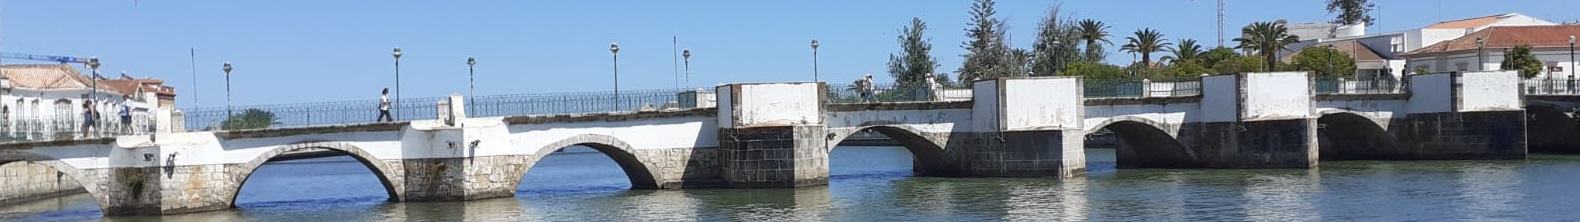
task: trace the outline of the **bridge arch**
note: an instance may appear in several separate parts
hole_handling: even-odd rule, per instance
[[[378,178],[381,184],[386,191],[390,201],[399,201],[404,200],[400,179],[393,176],[400,175],[385,162],[362,149],[352,144],[340,142],[301,142],[277,147],[259,155],[250,161],[242,164],[237,169],[244,174],[240,177],[232,177],[232,184],[236,185],[229,190],[227,202],[230,207],[234,208],[237,197],[248,179],[265,163],[270,159],[289,152],[313,149],[322,149],[337,152],[352,157],[365,166]]]
[[[111,206],[108,203],[108,197],[101,193],[99,187],[102,181],[94,179],[87,178],[85,172],[62,161],[57,158],[23,151],[0,151],[0,165],[20,162],[36,164],[48,167],[65,175],[77,183],[93,198],[100,208],[101,212],[107,212]]]
[[[526,164],[526,169],[522,170],[523,175],[514,175],[518,185],[528,171],[546,156],[556,151],[573,146],[582,146],[589,147],[609,157],[618,164],[627,176],[633,189],[660,189],[664,179],[661,174],[653,174],[654,167],[637,155],[634,147],[619,139],[609,135],[593,134],[581,134],[556,141],[540,148],[534,155],[530,163]]]
[[[1354,160],[1377,159],[1389,159],[1394,154],[1400,154],[1402,150],[1397,139],[1375,120],[1358,113],[1346,111],[1326,111],[1321,113],[1317,121],[1320,127],[1318,131],[1319,137],[1319,158],[1323,160]]]
[[[1580,149],[1574,147],[1580,147],[1580,133],[1580,124],[1573,118],[1567,115],[1563,106],[1547,103],[1528,101],[1525,107],[1527,118],[1527,143],[1530,152],[1580,153]]]
[[[914,167],[919,175],[938,176],[962,176],[965,172],[960,169],[952,168],[951,160],[946,152],[944,144],[947,143],[947,139],[932,135],[914,127],[907,125],[891,122],[867,122],[857,126],[831,133],[827,141],[828,147],[824,152],[832,152],[834,147],[856,133],[866,130],[871,130],[885,136],[898,143],[910,152],[917,162]]]
[[[1128,168],[1169,168],[1192,167],[1198,164],[1197,155],[1180,141],[1177,138],[1176,133],[1169,133],[1167,124],[1147,118],[1132,116],[1118,116],[1103,121],[1087,128],[1087,136],[1105,129],[1116,134],[1119,143],[1115,153],[1117,167]]]

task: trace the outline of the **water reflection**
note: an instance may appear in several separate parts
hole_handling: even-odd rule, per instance
[[[1458,186],[1459,211],[1463,216],[1458,218],[1480,221],[1499,219],[1520,218],[1521,202],[1524,198],[1523,193],[1515,191],[1520,189],[1523,178],[1523,174],[1516,169],[1520,167],[1504,164],[1474,164],[1459,167],[1460,176],[1457,184]]]

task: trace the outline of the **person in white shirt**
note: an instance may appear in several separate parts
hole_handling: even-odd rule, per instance
[[[380,101],[378,107],[379,113],[376,122],[380,122],[387,121],[394,121],[390,113],[391,104],[388,97],[389,92],[389,88],[384,88],[380,97]]]
[[[932,73],[928,73],[926,76],[927,91],[932,101],[941,101],[942,97],[940,94],[941,86],[936,80],[936,76]]]
[[[861,81],[862,94],[863,98],[863,103],[869,100],[873,102],[877,102],[876,93],[876,87],[874,83],[872,75],[868,72]]]

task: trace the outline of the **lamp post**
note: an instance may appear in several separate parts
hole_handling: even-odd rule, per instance
[[[1063,65],[1062,52],[1062,46],[1060,41],[1056,39],[1051,42],[1053,43],[1055,47],[1055,55],[1054,59],[1062,66]],[[1060,70],[1059,69],[1055,69],[1054,71],[1053,69],[1053,76],[1058,76],[1058,74]]]
[[[814,59],[814,82],[820,81],[819,80],[818,71],[818,52],[819,44],[818,40],[814,39],[813,39],[810,44],[811,48],[812,48],[812,52]]]
[[[621,102],[619,96],[618,56],[619,47],[617,42],[611,42],[609,49],[613,56],[613,63],[614,85],[614,95],[615,105],[616,109],[620,109]]]
[[[396,98],[392,107],[395,109],[394,118],[398,120],[401,116],[400,101],[401,96],[400,91],[400,68],[399,64],[400,58],[403,54],[400,48],[397,47],[393,49],[392,55],[394,59],[394,70],[395,78]]]
[[[1571,66],[1569,67],[1571,74],[1569,75],[1569,79],[1573,79],[1575,74],[1575,55],[1574,51],[1575,48],[1576,38],[1574,35],[1570,35],[1568,39],[1569,48],[1569,52],[1571,59]],[[1547,76],[1550,80],[1551,75]]]
[[[1484,70],[1485,67],[1484,54],[1483,50],[1485,41],[1483,37],[1478,37],[1474,40],[1478,48],[1477,54],[1478,62],[1476,71]]]
[[[684,59],[685,79],[686,87],[690,89],[689,80],[689,58],[691,54],[689,49],[683,49],[683,51],[682,55]]]
[[[225,73],[226,81],[226,99],[227,103],[226,104],[227,118],[231,118],[233,117],[231,101],[231,93],[230,80],[231,72],[233,68],[230,62],[225,62],[222,69]]]
[[[475,57],[468,57],[466,64],[468,65],[469,69],[469,92],[468,97],[467,108],[469,111],[472,110],[473,105],[475,102],[475,68],[476,62]]]
[[[1332,60],[1333,54],[1337,52],[1334,46],[1334,45],[1330,44],[1326,47],[1331,50],[1327,53],[1326,58],[1326,63],[1327,75],[1334,75],[1332,68]]]
[[[92,82],[92,90],[90,93],[89,101],[97,99],[97,83],[98,69],[101,64],[96,56],[91,57],[87,63],[91,71],[90,81]]]

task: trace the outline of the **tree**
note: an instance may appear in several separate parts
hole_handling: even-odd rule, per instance
[[[1079,38],[1085,42],[1085,51],[1084,59],[1088,62],[1100,62],[1106,59],[1106,53],[1103,49],[1103,45],[1112,45],[1112,42],[1108,40],[1109,32],[1106,30],[1111,27],[1103,23],[1105,22],[1090,19],[1084,19],[1079,21],[1076,29],[1079,34]]]
[[[1216,71],[1200,64],[1193,60],[1179,60],[1170,64],[1157,73],[1159,77],[1172,78],[1184,78],[1197,77],[1203,74],[1211,74],[1216,72]]]
[[[1230,48],[1220,46],[1207,51],[1199,55],[1197,60],[1205,67],[1214,67],[1220,61],[1237,58],[1244,56]]]
[[[1367,0],[1328,0],[1326,8],[1329,13],[1339,13],[1331,23],[1346,25],[1365,24],[1375,24],[1375,19],[1370,14],[1375,5]]]
[[[1160,60],[1172,63],[1179,62],[1195,62],[1204,53],[1200,45],[1197,45],[1196,41],[1192,39],[1182,39],[1175,48],[1168,50],[1174,54],[1169,56],[1165,56]]]
[[[1261,56],[1263,61],[1267,64],[1265,71],[1272,71],[1276,70],[1277,60],[1276,56],[1280,51],[1288,50],[1287,46],[1294,43],[1299,42],[1299,37],[1294,35],[1289,35],[1287,27],[1281,22],[1256,22],[1242,29],[1242,34],[1246,37],[1236,38],[1233,40],[1239,43],[1238,48],[1252,51]]]
[[[930,55],[931,45],[930,40],[924,36],[924,32],[928,29],[926,23],[919,19],[913,17],[909,26],[902,27],[897,40],[902,50],[899,54],[891,54],[888,66],[888,72],[898,85],[904,87],[910,87],[923,86],[926,82],[926,75],[935,72],[938,65],[935,58]]]
[[[1126,37],[1129,43],[1122,46],[1122,51],[1140,54],[1142,64],[1149,66],[1151,65],[1151,53],[1170,50],[1170,45],[1160,32],[1149,28],[1145,28],[1136,31],[1132,37]]]
[[[1060,7],[1054,6],[1039,24],[1039,31],[1036,41],[1032,47],[1030,65],[1030,74],[1038,76],[1051,76],[1056,74],[1066,66],[1080,57],[1076,41],[1082,40],[1075,27],[1066,20],[1060,20]]]
[[[266,111],[254,108],[245,109],[240,115],[231,116],[222,122],[221,129],[226,130],[258,129],[267,128],[275,124],[280,124],[277,117],[271,112]]]
[[[1094,62],[1077,62],[1071,64],[1063,71],[1061,75],[1072,76],[1083,76],[1087,79],[1122,79],[1129,76],[1123,68],[1110,64]]]
[[[1231,74],[1253,72],[1258,71],[1261,66],[1264,65],[1263,61],[1260,57],[1248,56],[1240,56],[1236,56],[1217,61],[1212,68],[1219,74]]]
[[[1504,70],[1518,70],[1519,75],[1525,78],[1532,78],[1544,71],[1544,64],[1531,53],[1532,47],[1530,44],[1514,46],[1504,58],[1499,67]]]
[[[970,40],[961,45],[967,52],[964,56],[964,62],[957,72],[961,81],[966,82],[976,79],[987,79],[1014,75],[1005,71],[1012,69],[1003,66],[1009,63],[1010,50],[1004,44],[1003,22],[994,17],[996,13],[994,8],[995,2],[991,0],[975,0],[970,11],[972,18],[966,30],[966,35]]]
[[[1307,47],[1296,54],[1293,60],[1295,69],[1299,71],[1308,71],[1316,76],[1325,77],[1342,77],[1353,78],[1355,73],[1356,66],[1355,61],[1352,57],[1330,47]]]

